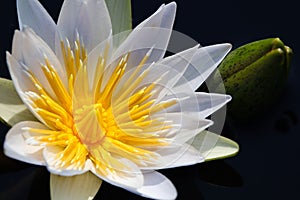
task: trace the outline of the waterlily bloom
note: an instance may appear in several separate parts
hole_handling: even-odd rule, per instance
[[[7,61],[12,79],[20,98],[40,122],[27,121],[21,122],[12,127],[6,136],[4,149],[7,156],[29,163],[46,166],[51,173],[64,176],[71,176],[91,172],[103,180],[145,197],[161,199],[175,199],[177,193],[175,188],[167,178],[155,170],[195,164],[204,161],[204,157],[197,148],[189,144],[195,135],[212,125],[212,121],[206,118],[229,101],[231,96],[216,94],[195,92],[230,50],[231,44],[222,44],[204,47],[196,46],[166,58],[164,56],[170,37],[175,16],[176,6],[174,2],[160,7],[154,14],[136,27],[120,45],[114,48],[111,20],[104,0],[65,0],[56,25],[37,0],[17,0],[20,29],[15,32],[13,40],[12,53],[7,53]]]

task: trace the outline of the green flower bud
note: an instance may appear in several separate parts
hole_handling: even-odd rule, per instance
[[[248,120],[257,114],[270,108],[276,101],[280,95],[283,89],[288,76],[292,55],[292,51],[289,47],[285,46],[279,38],[271,38],[250,43],[240,47],[230,53],[223,61],[218,68],[224,82],[226,93],[231,95],[233,97],[232,101],[228,104],[228,109],[229,115],[236,120],[243,121]]]

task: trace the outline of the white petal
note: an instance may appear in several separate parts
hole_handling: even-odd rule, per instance
[[[147,83],[151,83],[155,81],[161,77],[162,75],[162,80],[157,83],[164,88],[159,90],[161,90],[159,94],[156,98],[158,103],[167,93],[172,93],[172,89],[173,87],[183,75],[195,54],[199,46],[198,44],[194,47],[186,50],[182,52],[176,54],[172,56],[166,58],[154,64],[149,73],[149,77],[145,77],[145,82]]]
[[[160,165],[155,166],[151,166],[143,168],[144,169],[151,170],[155,170],[173,168],[177,167],[193,165],[199,163],[204,162],[205,160],[204,156],[200,154],[200,151],[199,151],[192,146],[188,144],[185,144],[178,146],[178,149],[174,151],[166,150],[161,151],[162,157]]]
[[[80,200],[93,199],[97,193],[102,183],[102,180],[97,177],[93,174],[89,172],[88,172],[81,175],[77,175],[70,177],[61,176],[57,175],[51,174],[50,181],[51,199],[58,200],[71,200],[78,199]]]
[[[34,0],[17,0],[18,21],[19,21],[20,30],[24,30],[24,27],[28,26],[47,43],[52,50],[54,50],[55,44],[55,38],[56,26],[52,18],[51,17],[39,2],[40,1]]]
[[[44,165],[45,163],[42,155],[42,151],[43,147],[41,146],[36,146],[28,145],[25,141],[24,133],[25,134],[29,128],[48,129],[43,124],[36,122],[24,121],[26,122],[21,122],[12,127],[7,134],[5,139],[4,146],[4,153],[8,156],[15,159],[25,162],[38,165]]]
[[[20,92],[21,94],[24,92],[28,91],[32,91],[36,92],[37,91],[31,80],[29,78],[25,71],[18,61],[10,54],[7,51],[6,56],[7,63],[11,77],[14,83],[14,85],[21,98]]]
[[[175,70],[179,72],[184,71],[197,51],[199,46],[200,45],[196,45],[195,47],[187,49],[187,50],[180,52],[172,56],[167,57],[162,60],[159,62],[158,63],[162,65],[168,66]]]
[[[129,187],[132,191],[133,190],[142,186],[144,181],[144,178],[142,172],[138,169],[136,165],[126,159],[124,159],[120,158],[120,161],[125,163],[129,166],[131,167],[130,171],[118,171],[118,169],[115,169],[114,171],[102,169],[96,169],[96,167],[91,167],[91,172],[92,172],[101,179],[113,185],[123,188],[128,189]]]
[[[128,94],[126,98],[129,98],[129,95],[132,95],[132,92],[136,91],[149,85],[153,83],[157,83],[153,91],[157,90],[156,94],[151,97],[153,99],[155,98],[158,103],[173,87],[176,83],[182,76],[187,67],[198,48],[198,45],[194,47],[174,55],[166,58],[160,61],[149,66],[145,65],[140,71],[139,73],[135,73],[136,67],[126,73],[122,78],[120,82],[116,88],[113,92],[113,97],[118,101],[119,95],[125,93],[130,88],[132,91]],[[132,80],[137,80],[143,73],[147,74],[140,83],[136,84],[136,88],[127,87],[135,83],[129,81]],[[134,78],[132,79],[132,75]]]
[[[182,92],[186,91],[187,88],[191,89],[195,91],[207,78],[216,68],[224,58],[231,48],[231,44],[217,44],[219,45],[214,45],[200,48],[195,55],[192,60],[190,65],[187,69],[182,78],[178,82],[173,89],[177,92]]]
[[[58,147],[45,147],[43,151],[43,155],[44,159],[46,162],[46,166],[49,171],[54,174],[65,176],[72,176],[82,174],[88,171],[91,167],[91,165],[87,163],[83,169],[79,169],[74,166],[73,165],[62,168],[56,165],[57,163],[58,165],[57,158],[57,154],[63,150],[62,148]],[[62,160],[61,160],[62,162],[64,161]]]
[[[180,131],[179,129],[179,133],[175,136],[175,138],[176,143],[182,144],[186,142],[192,138],[193,138],[202,131],[209,127],[213,125],[213,121],[209,120],[202,120],[204,119],[197,121],[193,122],[196,124],[197,122],[198,126],[198,127],[193,130],[188,130],[184,129]],[[191,118],[191,122],[192,121],[196,119]],[[194,123],[193,126],[195,126]]]
[[[111,23],[108,10],[104,0],[65,0],[62,7],[60,15],[58,21],[58,28],[60,35],[58,39],[62,39],[64,40],[67,38],[70,42],[73,46],[78,34],[84,46],[88,52],[90,51],[97,45],[108,38],[112,31]]]
[[[204,157],[200,154],[200,152],[193,147],[189,145],[188,144],[186,148],[185,146],[184,152],[181,155],[176,157],[177,158],[173,160],[175,161],[164,167],[165,168],[173,168],[177,167],[186,166],[197,164],[205,161]]]
[[[116,61],[122,56],[130,52],[130,56],[128,62],[128,70],[131,67],[136,67],[152,47],[153,49],[146,63],[151,63],[159,60],[163,57],[169,41],[174,21],[176,9],[176,2],[171,3],[166,5],[161,6],[154,14],[139,25],[134,29],[116,51],[113,57],[112,62]]]
[[[153,119],[163,119],[167,122],[172,122],[171,124],[173,125],[172,130],[176,130],[177,132],[188,131],[186,130],[196,131],[199,129],[203,128],[207,128],[208,126],[212,125],[212,121],[206,119],[202,119],[198,117],[191,116],[187,113],[179,112],[181,113],[175,113],[168,112],[164,113],[161,113],[155,114],[151,116]]]
[[[163,118],[167,121],[171,121],[175,124],[164,137],[164,134],[158,134],[163,138],[167,138],[170,142],[169,146],[157,147],[149,147],[146,149],[152,151],[161,156],[155,158],[156,162],[152,163],[145,167],[143,166],[140,168],[145,169],[161,169],[187,165],[198,163],[203,161],[203,156],[188,144],[192,142],[194,137],[207,128],[213,124],[211,120],[204,120],[196,119],[192,118],[185,114],[180,113],[166,113]]]
[[[203,119],[207,117],[222,107],[231,100],[231,96],[227,95],[212,93],[197,92],[192,94],[184,93],[180,93],[172,95],[165,96],[162,100],[165,101],[169,99],[174,99],[175,97],[178,101],[179,102],[175,105],[166,109],[166,112],[173,113],[178,113],[180,112],[187,113],[191,116],[192,116]]]
[[[32,106],[31,101],[28,97],[27,92],[30,92],[31,94],[35,93],[39,93],[33,83],[30,79],[24,67],[11,55],[7,52],[6,56],[7,58],[7,62],[10,74],[13,81],[14,86],[19,96],[22,100],[23,102],[30,111],[40,122],[44,122],[42,117],[38,114]]]
[[[168,146],[162,148],[158,150],[153,149],[154,152],[161,155],[157,158],[157,162],[152,164],[150,164],[147,166],[142,166],[141,169],[146,170],[158,170],[162,169],[173,168],[182,166],[186,166],[195,164],[200,163],[204,161],[204,156],[195,148],[189,144],[187,143],[177,143],[175,140],[173,143]],[[189,143],[192,143],[193,139],[190,140]],[[148,149],[151,150],[151,148]],[[194,136],[196,135],[191,135]]]
[[[147,198],[165,200],[171,200],[176,199],[177,195],[177,193],[176,189],[170,180],[163,175],[158,172],[154,171],[152,172],[145,172],[144,175],[144,182],[143,186],[135,190],[127,189],[132,192],[140,195]]]
[[[24,28],[24,31],[20,32],[16,30],[13,41],[12,56],[19,62],[22,67],[28,71],[32,72],[35,76],[40,82],[43,86],[53,97],[55,96],[43,72],[41,64],[45,65],[46,61],[46,57],[50,63],[59,75],[63,83],[67,86],[67,80],[65,74],[65,72],[56,56],[47,44],[29,28]]]

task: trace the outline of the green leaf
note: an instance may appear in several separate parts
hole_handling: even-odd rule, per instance
[[[11,80],[0,78],[0,120],[10,126],[12,126],[17,123],[23,121],[37,121],[37,120],[24,104],[18,95]]]
[[[201,154],[204,155],[206,161],[221,159],[234,156],[238,153],[239,149],[239,145],[235,142],[229,139],[211,132],[207,131],[203,131],[194,138],[192,142],[192,146],[193,146],[199,150],[200,150]]]
[[[113,34],[115,36],[114,41],[114,47],[118,47],[127,36],[132,28],[132,23],[131,4],[131,0],[106,0],[106,3],[109,11],[112,24]],[[121,33],[123,34],[118,34]]]
[[[102,180],[90,172],[86,172],[86,173],[80,175],[70,176],[62,176],[51,174],[50,181],[51,199],[54,200],[82,200],[84,199],[89,200],[94,198],[101,186],[102,182]]]

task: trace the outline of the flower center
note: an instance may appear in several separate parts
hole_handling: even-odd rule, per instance
[[[50,130],[31,129],[33,136],[27,140],[32,145],[42,145],[59,147],[61,151],[56,155],[56,166],[65,167],[72,166],[76,168],[83,168],[86,160],[91,159],[99,170],[105,171],[110,170],[127,170],[127,166],[119,158],[126,158],[141,167],[155,162],[155,158],[160,155],[149,149],[157,149],[168,144],[168,140],[156,133],[160,131],[165,131],[171,128],[170,124],[161,119],[150,117],[154,114],[175,104],[175,100],[157,103],[153,97],[158,90],[153,89],[157,87],[156,83],[149,84],[139,89],[137,87],[147,75],[147,69],[138,75],[148,58],[147,54],[120,88],[122,92],[117,97],[113,97],[114,91],[125,73],[129,54],[124,55],[118,62],[111,73],[105,72],[108,48],[108,44],[103,54],[99,56],[93,80],[92,86],[90,86],[87,65],[87,55],[83,46],[76,40],[73,51],[69,43],[61,42],[61,47],[68,85],[64,85],[60,77],[47,58],[42,66],[43,72],[55,96],[51,96],[35,76],[28,70],[28,76],[36,87],[37,92],[30,91],[26,93],[31,105],[41,121],[48,126]],[[109,79],[104,78],[109,73]]]

